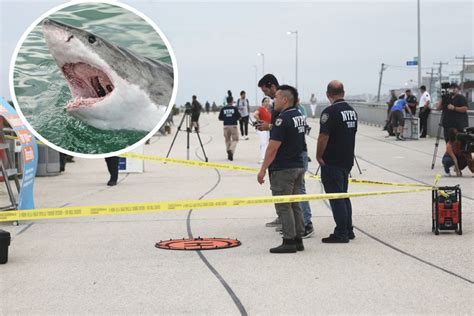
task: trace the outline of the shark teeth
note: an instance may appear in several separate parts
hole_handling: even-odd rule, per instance
[[[94,106],[101,101],[107,97],[93,98],[89,98],[79,97],[75,96],[66,106],[66,110],[69,112],[72,111],[86,108],[90,108]]]

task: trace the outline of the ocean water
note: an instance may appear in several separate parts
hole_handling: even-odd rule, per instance
[[[66,105],[72,98],[66,81],[49,51],[43,36],[41,22],[30,33],[25,40],[19,52],[14,69],[14,76],[15,94],[22,112],[35,130],[50,142],[62,148],[77,153],[94,154],[107,153],[123,149],[135,143],[144,137],[148,133],[136,131],[108,131],[97,129],[84,123],[68,114],[66,110]],[[158,33],[143,19],[123,8],[109,4],[99,3],[85,3],[67,7],[49,16],[49,18],[77,27],[81,28],[100,36],[119,46],[125,47],[137,54],[171,64],[171,60],[168,50]]]

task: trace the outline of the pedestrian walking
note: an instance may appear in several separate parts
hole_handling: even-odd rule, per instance
[[[223,121],[223,126],[226,149],[228,160],[232,161],[233,159],[236,147],[239,140],[239,134],[237,126],[240,116],[238,109],[233,104],[233,98],[229,95],[226,101],[227,105],[222,108],[219,114],[219,120]]]
[[[317,98],[316,98],[314,93],[312,93],[310,100],[310,106],[311,110],[312,118],[315,118],[316,116],[317,102]]]
[[[237,107],[239,111],[241,117],[239,121],[240,125],[240,129],[241,135],[243,139],[248,140],[248,135],[249,115],[250,111],[249,102],[247,98],[246,100],[246,94],[245,90],[240,92],[240,97],[237,101]]]
[[[119,167],[119,159],[121,159],[117,156],[111,156],[113,157],[109,157],[105,158],[105,159],[110,176],[110,178],[107,184],[109,186],[114,186],[117,184]]]

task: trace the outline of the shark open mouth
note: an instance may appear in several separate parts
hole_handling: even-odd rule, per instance
[[[72,94],[73,100],[68,103],[66,107],[69,112],[79,108],[90,107],[101,101],[114,91],[114,86],[111,80],[105,72],[86,63],[79,62],[77,63],[66,63],[61,68],[64,75],[67,80]]]

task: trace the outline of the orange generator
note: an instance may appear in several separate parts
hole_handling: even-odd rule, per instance
[[[440,187],[436,190],[432,190],[432,232],[439,236],[439,230],[454,230],[457,234],[462,235],[462,205],[461,198],[462,200],[460,185],[449,187]]]

